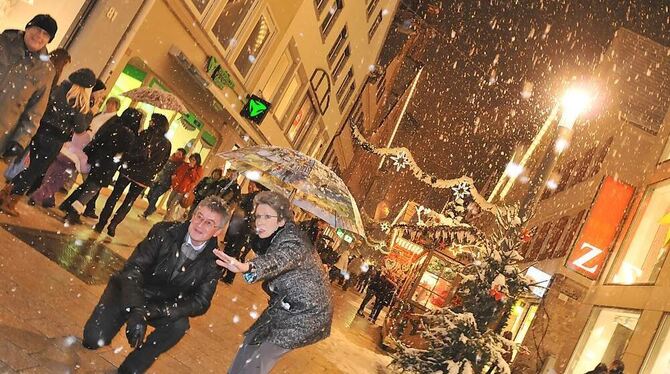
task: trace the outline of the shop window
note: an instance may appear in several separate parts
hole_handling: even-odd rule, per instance
[[[613,137],[610,137],[605,143],[596,157],[596,159],[591,168],[587,177],[585,178],[591,178],[598,174],[606,157],[609,152],[611,145],[613,141]]]
[[[574,179],[573,184],[576,184],[582,182],[586,179],[589,170],[591,166],[596,149],[595,147],[588,150],[584,156],[580,159],[578,168]]]
[[[321,152],[322,147],[325,145],[328,140],[328,136],[323,133],[322,134],[318,140],[314,143],[310,152],[309,155],[314,158],[319,159],[319,157],[318,157]]]
[[[347,46],[344,50],[333,70],[332,77],[333,75],[333,81],[337,80],[345,65],[349,59],[351,52],[350,46]]]
[[[661,326],[657,331],[656,336],[648,353],[640,373],[643,374],[666,374],[670,365],[670,316],[666,313],[661,321]]]
[[[226,3],[211,30],[214,35],[224,49],[234,48],[238,43],[236,37],[254,4],[256,3],[256,0],[231,0]]]
[[[288,110],[293,102],[296,95],[300,90],[302,86],[302,80],[299,74],[295,74],[285,89],[281,98],[276,104],[274,108],[274,114],[278,121],[282,122]]]
[[[446,260],[436,256],[433,256],[416,289],[411,300],[422,306],[432,310],[445,307],[449,295],[454,285],[453,283],[458,273],[451,268],[452,264]]]
[[[369,42],[374,36],[378,28],[382,21],[383,16],[383,12],[381,9],[373,22],[368,32],[368,38]]]
[[[592,369],[601,362],[608,363],[621,358],[634,331],[640,315],[638,311],[625,310],[610,308],[594,307],[571,360],[566,372],[571,373],[584,373]]]
[[[281,56],[275,65],[273,70],[265,85],[262,90],[263,96],[267,98],[273,102],[277,101],[282,92],[282,89],[285,88],[292,77],[297,65],[296,63],[299,59],[296,52],[290,46]]]
[[[271,28],[265,16],[261,16],[255,26],[237,57],[234,64],[242,76],[246,77],[254,64],[259,57],[271,34]]]
[[[552,257],[555,258],[566,256],[574,242],[578,233],[583,222],[582,222],[586,214],[586,210],[583,210],[575,216],[571,221],[567,229],[563,240],[558,244],[554,250]]]
[[[326,15],[320,27],[321,34],[323,39],[325,39],[329,32],[332,28],[336,20],[339,16],[343,8],[343,0],[335,0],[335,2]]]
[[[300,135],[304,129],[309,128],[316,114],[315,108],[309,95],[306,95],[301,105],[296,113],[292,122],[287,129],[286,134],[290,141],[295,144]]]
[[[352,96],[354,91],[355,91],[356,86],[355,82],[352,81],[350,85],[339,104],[340,111],[341,110],[343,110],[346,106]]]
[[[538,308],[538,304],[530,304],[522,300],[518,300],[511,309],[510,317],[509,317],[505,331],[510,331],[512,334],[512,340],[519,346],[521,346],[527,333],[528,332],[537,313]],[[512,363],[518,354],[518,349],[515,347],[512,353]]]
[[[627,233],[626,238],[619,251],[619,255],[614,270],[611,274],[611,282],[621,284],[654,283],[660,271],[668,251],[668,239],[670,239],[670,181],[664,181],[649,188]]]
[[[348,37],[348,30],[346,25],[345,25],[335,41],[329,52],[327,56],[328,66],[332,65],[332,64],[344,45],[344,44]]]
[[[557,193],[570,188],[573,184],[575,173],[575,169],[577,165],[578,159],[572,160],[561,169],[565,171],[561,175],[561,180],[558,187],[557,186],[556,193]]]

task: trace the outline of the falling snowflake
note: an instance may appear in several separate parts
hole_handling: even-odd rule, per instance
[[[398,172],[408,166],[410,162],[405,152],[399,152],[399,153],[395,155],[390,157],[390,158],[393,162],[393,164]]]
[[[464,182],[452,187],[452,189],[454,196],[458,199],[462,199],[466,196],[470,195],[470,188],[468,184]]]

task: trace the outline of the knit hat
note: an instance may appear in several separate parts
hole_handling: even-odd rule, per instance
[[[50,36],[49,43],[53,40],[56,34],[58,28],[57,23],[50,15],[44,14],[39,14],[34,17],[26,24],[25,29],[32,27],[38,27],[47,32]]]
[[[86,88],[92,88],[96,83],[96,77],[92,70],[86,68],[82,68],[74,72],[69,75],[68,80],[74,84]]]
[[[101,80],[97,79],[95,84],[93,87],[92,92],[94,92],[104,90],[106,89],[106,86]]]

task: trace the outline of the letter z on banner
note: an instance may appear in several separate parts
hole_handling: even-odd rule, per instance
[[[590,279],[595,280],[599,277],[612,245],[616,237],[617,231],[634,192],[634,188],[611,177],[607,176],[604,180],[577,241],[565,265],[568,268]]]

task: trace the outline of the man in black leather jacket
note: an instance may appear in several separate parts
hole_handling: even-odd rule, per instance
[[[110,344],[125,322],[128,341],[133,350],[119,368],[119,373],[142,373],[151,366],[158,356],[177,344],[189,328],[189,318],[204,314],[208,309],[217,286],[222,270],[215,262],[213,251],[217,246],[217,238],[229,217],[227,205],[220,197],[209,196],[200,203],[191,221],[185,223],[173,222],[161,222],[154,225],[147,236],[136,248],[120,272],[112,276],[100,300],[86,324],[83,333],[83,345],[90,349],[97,349]],[[156,329],[144,340],[147,324]]]

